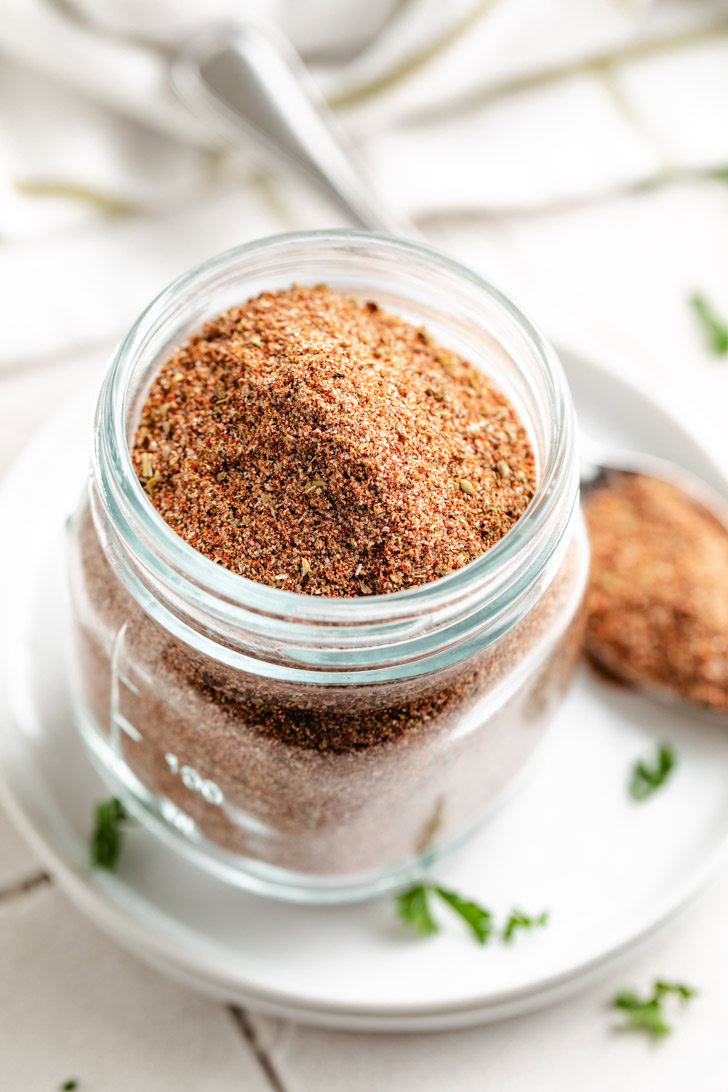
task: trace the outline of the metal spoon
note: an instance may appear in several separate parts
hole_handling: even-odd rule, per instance
[[[95,33],[155,52],[168,64],[171,84],[179,99],[215,133],[233,144],[251,143],[262,157],[312,186],[357,228],[412,238],[419,236],[416,228],[403,217],[397,216],[379,196],[293,46],[276,29],[247,21],[212,23],[191,35],[169,8],[159,2],[135,9],[135,20],[130,23],[122,9],[110,13],[97,4],[88,8],[79,0],[57,0],[67,17]]]
[[[282,36],[249,23],[212,27],[188,40],[171,62],[170,74],[175,91],[197,113],[256,142],[264,153],[303,178],[337,206],[355,226],[368,230],[410,237],[418,235],[414,226],[388,209],[364,171],[293,48]]]

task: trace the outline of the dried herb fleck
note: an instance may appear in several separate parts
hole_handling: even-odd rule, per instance
[[[492,912],[473,900],[465,898],[455,892],[433,883],[422,883],[413,886],[397,896],[396,903],[399,916],[412,930],[422,935],[431,935],[440,932],[440,925],[431,912],[430,897],[435,896],[447,904],[466,924],[479,944],[485,944],[496,931]],[[515,908],[508,917],[504,926],[496,933],[504,943],[509,943],[518,929],[528,930],[547,925],[549,916],[546,911],[532,917]]]
[[[478,943],[485,944],[492,933],[492,913],[474,901],[462,898],[459,894],[434,884],[417,884],[397,896],[397,908],[400,918],[412,929],[421,935],[431,935],[440,931],[440,926],[431,913],[429,899],[431,895],[436,895],[450,907],[466,924]]]
[[[543,927],[548,923],[549,915],[546,911],[534,916],[527,915],[518,909],[514,908],[509,915],[501,935],[504,943],[510,943],[518,929],[525,930],[530,930],[534,928]]]
[[[728,710],[728,598],[722,592],[728,585],[728,529],[681,490],[667,481],[643,475],[622,475],[612,483],[589,494],[585,508],[592,549],[592,561],[587,603],[586,652],[610,674],[630,683],[655,688],[717,710]]]
[[[97,803],[95,807],[93,828],[90,840],[90,854],[91,862],[95,867],[112,870],[116,867],[122,849],[124,828],[130,819],[122,802],[116,796],[111,799]]]
[[[642,801],[648,798],[665,784],[676,765],[676,757],[674,749],[670,745],[662,744],[658,747],[654,762],[644,759],[638,760],[632,769],[628,785],[629,795],[636,801]]]
[[[612,1001],[612,1006],[625,1014],[625,1022],[619,1030],[641,1031],[653,1038],[661,1038],[672,1032],[672,1027],[667,1022],[664,1009],[664,1001],[671,994],[684,1003],[696,996],[697,990],[680,983],[670,983],[659,980],[655,982],[651,996],[643,999],[632,990],[620,991]]]
[[[709,348],[716,355],[722,356],[728,353],[728,325],[715,311],[712,306],[704,295],[697,293],[690,298],[690,303],[702,325],[706,336]]]

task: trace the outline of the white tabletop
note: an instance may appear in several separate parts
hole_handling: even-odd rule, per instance
[[[698,1086],[702,1092],[724,1092],[728,1086],[725,1014],[728,1008],[728,945],[724,942],[728,908],[728,872],[724,874],[633,962],[577,998],[539,1013],[480,1029],[446,1034],[375,1036],[313,1030],[235,1010],[185,991],[121,951],[84,920],[56,890],[4,817],[0,814],[0,1087],[8,1092],[47,1092],[74,1076],[82,1092],[274,1090],[280,1092],[426,1092],[475,1089],[598,1092],[630,1087],[676,1092]],[[428,225],[433,241],[491,274],[530,308],[554,337],[616,349],[621,367],[643,373],[659,389],[677,387],[723,430],[728,399],[728,364],[706,353],[686,299],[700,287],[728,315],[728,185],[716,182],[668,188],[553,215]],[[0,472],[64,394],[99,377],[108,345],[61,360],[47,360],[6,371],[0,379]],[[701,994],[679,1018],[674,1035],[656,1045],[640,1037],[615,1034],[607,1002],[619,987],[647,988],[655,977],[679,979],[697,987]]]

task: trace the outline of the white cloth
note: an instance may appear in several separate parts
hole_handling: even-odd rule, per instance
[[[67,353],[120,333],[149,298],[180,271],[217,250],[268,232],[325,224],[333,218],[289,180],[261,174],[254,147],[222,154],[210,133],[177,102],[167,84],[166,61],[155,50],[128,43],[129,32],[177,37],[210,17],[234,13],[277,21],[312,60],[316,76],[358,144],[385,199],[415,217],[527,211],[587,200],[659,177],[664,171],[702,172],[728,165],[728,128],[724,123],[728,75],[728,13],[722,0],[513,0],[413,0],[403,5],[391,0],[247,0],[177,0],[0,0],[0,281],[4,334],[0,347],[0,367]]]

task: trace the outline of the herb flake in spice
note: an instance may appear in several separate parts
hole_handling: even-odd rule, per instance
[[[662,1038],[671,1032],[672,1028],[667,1022],[664,1010],[664,1001],[670,995],[674,996],[684,1003],[695,997],[698,991],[681,983],[670,983],[657,980],[654,985],[652,994],[646,998],[642,998],[632,990],[621,991],[612,1001],[612,1006],[625,1014],[625,1023],[617,1030],[630,1030],[642,1032],[653,1038]]]
[[[118,798],[114,797],[108,800],[97,803],[95,807],[93,828],[90,841],[90,850],[91,862],[95,867],[111,870],[115,869],[121,852],[123,841],[123,829],[129,820],[126,810]]]
[[[655,760],[651,764],[649,760],[641,759],[636,762],[631,773],[628,786],[630,796],[637,801],[642,801],[648,798],[665,784],[676,764],[676,756],[674,750],[671,746],[663,744],[658,746]]]
[[[264,293],[208,323],[173,355],[154,380],[141,415],[132,450],[134,468],[151,501],[168,524],[193,547],[218,563],[253,580],[287,590],[327,596],[363,596],[386,593],[429,582],[470,562],[498,541],[523,513],[535,489],[535,464],[528,438],[510,403],[480,370],[401,318],[319,286]]]
[[[587,600],[586,651],[609,672],[625,681],[654,687],[719,711],[728,711],[728,530],[718,519],[670,483],[643,475],[625,475],[613,485],[596,490],[587,500],[586,513],[592,549],[592,568]]]

